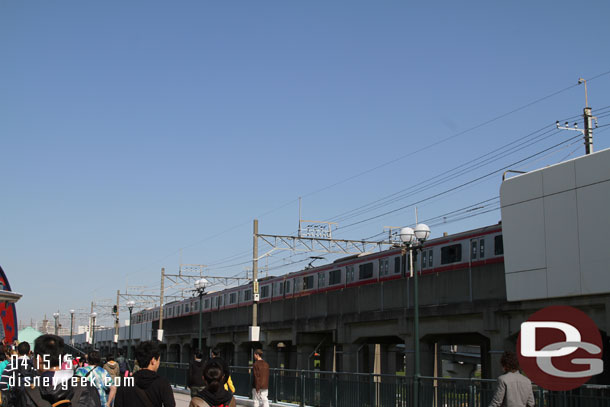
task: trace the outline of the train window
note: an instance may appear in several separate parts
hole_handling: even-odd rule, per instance
[[[209,309],[210,305],[210,300],[211,299],[207,298],[204,301],[204,305],[205,309]]]
[[[189,311],[189,304],[187,304],[189,303],[185,304],[185,312],[188,313]]]
[[[427,266],[427,256],[425,252],[422,252],[422,268],[426,268]],[[412,251],[411,253],[413,253]]]
[[[314,284],[313,275],[309,276],[303,277],[303,290],[309,289],[313,288],[313,282]]]
[[[341,283],[341,270],[334,270],[329,272],[329,285],[333,285]]]
[[[198,302],[194,302],[193,305],[192,309],[194,310],[192,311],[197,311],[198,309]]]
[[[323,272],[319,272],[318,275],[318,288],[324,287],[325,285],[325,273]]]
[[[284,282],[280,282],[276,283],[278,284],[279,295],[283,295],[284,287]]]
[[[381,276],[385,276],[389,274],[389,259],[385,258],[386,259],[380,259],[379,262],[379,275]]]
[[[269,297],[269,285],[266,285],[261,287],[261,298],[265,298]]]
[[[480,256],[478,257],[483,258],[485,257],[485,243],[484,239],[480,239],[479,244],[479,248]]]
[[[286,280],[284,284],[285,284],[285,290],[286,294],[289,294],[291,291],[291,287],[290,280]]]
[[[497,255],[503,255],[503,235],[498,235],[494,237],[494,254]]]
[[[402,273],[401,272],[401,258],[400,256],[396,256],[394,259],[394,274]]]
[[[477,240],[472,240],[471,243],[471,259],[473,259],[473,260],[477,258],[478,249],[477,248]]]
[[[250,289],[244,291],[244,301],[248,301],[252,300],[252,290]]]
[[[224,306],[224,295],[220,295],[219,298],[219,305],[220,307]]]
[[[350,266],[346,266],[346,282],[349,283],[354,281],[354,266],[352,265],[348,265]]]
[[[235,304],[237,301],[237,293],[231,293],[229,297],[229,303],[231,304]]]
[[[461,244],[454,244],[456,245],[446,246],[441,248],[441,264],[448,264],[458,262],[462,260],[462,249]]]
[[[365,263],[367,264],[363,264],[359,265],[359,280],[367,279],[373,277],[373,263]]]
[[[429,267],[433,267],[433,251],[432,249],[428,251],[428,263]]]

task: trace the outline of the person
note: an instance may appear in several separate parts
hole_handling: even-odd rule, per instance
[[[37,375],[33,364],[29,357],[30,351],[30,344],[26,341],[22,341],[17,347],[17,358],[12,360],[3,372],[0,381],[0,390],[2,393],[3,406],[7,405],[11,406],[16,404],[24,390],[26,377],[29,382]]]
[[[119,352],[119,356],[116,359],[117,364],[118,362],[120,374],[121,377],[125,377],[125,374],[129,369],[128,363],[122,353],[123,352]]]
[[[90,365],[86,367],[78,368],[75,373],[75,376],[86,377],[97,390],[101,401],[102,407],[108,407],[112,405],[117,389],[113,384],[114,383],[110,375],[102,366],[101,354],[97,351],[93,351],[89,353],[88,358]]]
[[[57,403],[63,407],[101,407],[99,395],[94,387],[72,380],[73,370],[61,370],[60,357],[64,354],[64,340],[56,335],[46,334],[38,337],[34,343],[35,366],[40,374],[39,382],[24,386],[24,391],[16,405],[20,407],[37,407]]]
[[[226,374],[223,369],[222,361],[218,359],[212,359],[205,363],[203,370],[203,378],[205,385],[196,395],[192,397],[189,407],[236,407],[236,402],[233,394],[224,388]]]
[[[211,350],[211,360],[216,360],[221,363],[223,367],[224,375],[224,381],[225,379],[224,386],[225,390],[229,390],[233,393],[235,393],[235,388],[232,381],[230,374],[230,368],[227,362],[221,357],[221,353],[219,348],[216,347]]]
[[[195,353],[194,359],[190,362],[188,370],[187,383],[191,393],[191,397],[193,397],[204,388],[205,385],[203,377],[203,369],[205,364],[203,360],[203,356],[200,350]]]
[[[112,378],[114,383],[117,377],[121,377],[120,372],[120,368],[119,364],[115,361],[113,356],[108,354],[107,359],[106,357],[107,362],[103,367],[109,374]]]
[[[252,394],[254,402],[254,407],[258,407],[262,404],[263,407],[269,407],[268,397],[269,371],[269,366],[267,362],[262,359],[263,353],[262,349],[256,349],[254,353],[255,362],[253,366],[253,385]]]
[[[133,370],[132,375],[139,371],[140,369],[140,368],[139,364],[137,360],[135,360]],[[125,373],[129,373],[128,371]]]
[[[517,356],[514,352],[506,351],[501,358],[501,364],[505,374],[498,377],[497,388],[491,402],[488,407],[498,407],[502,406],[511,407],[534,407],[535,405],[531,381],[519,372],[519,364]]]
[[[124,386],[119,387],[115,401],[114,407],[175,407],[176,404],[174,398],[173,391],[169,382],[166,378],[157,374],[160,364],[160,350],[157,342],[149,341],[144,341],[137,346],[135,355],[141,369],[133,375],[135,386]]]

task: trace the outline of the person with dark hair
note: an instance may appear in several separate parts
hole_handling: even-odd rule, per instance
[[[93,351],[89,353],[88,358],[90,365],[86,367],[78,368],[75,373],[75,375],[87,378],[93,386],[97,389],[102,406],[110,407],[111,406],[116,393],[117,389],[110,375],[102,366],[103,364],[100,353],[97,351]]]
[[[122,352],[119,352],[119,356],[116,359],[117,364],[118,362],[119,368],[120,376],[125,378],[126,372],[130,371],[129,370],[129,367],[127,361],[124,356]]]
[[[501,358],[501,364],[505,373],[498,377],[497,389],[488,407],[498,407],[502,406],[515,407],[534,407],[535,405],[531,381],[527,378],[519,373],[519,364],[517,355],[513,352],[509,351],[505,351]]]
[[[256,349],[254,352],[255,361],[253,367],[253,384],[252,395],[254,402],[254,407],[259,407],[260,403],[265,407],[269,407],[268,397],[269,373],[269,366],[267,362],[262,359],[263,353],[262,349]]]
[[[214,347],[211,351],[211,360],[215,360],[219,362],[223,367],[224,375],[224,381],[225,379],[224,386],[225,390],[229,390],[233,393],[235,393],[235,388],[232,381],[230,374],[231,374],[229,365],[226,360],[221,357],[221,352],[218,347]]]
[[[30,351],[30,346],[28,342],[24,341],[17,346],[17,358],[13,358],[9,364],[4,370],[0,379],[0,390],[2,394],[3,405],[15,405],[17,401],[20,397],[24,390],[24,384],[26,377],[30,381],[37,375],[32,362],[29,357]]]
[[[123,386],[119,387],[115,401],[114,407],[175,407],[176,404],[171,386],[167,379],[157,374],[160,364],[160,350],[157,342],[150,341],[146,341],[139,344],[135,352],[136,359],[140,365],[141,369],[133,375],[135,386]]]
[[[225,373],[223,369],[223,365],[221,361],[216,359],[212,359],[205,363],[203,370],[203,378],[206,386],[194,396],[191,400],[189,407],[236,407],[236,402],[233,394],[224,388],[225,380]]]
[[[203,370],[205,364],[203,360],[203,355],[201,351],[197,351],[194,356],[194,359],[190,362],[188,370],[187,383],[187,387],[189,387],[191,393],[191,397],[194,397],[199,391],[203,390],[205,384],[203,378]]]
[[[47,406],[51,404],[74,407],[101,407],[100,398],[94,387],[73,380],[73,370],[61,370],[61,359],[64,354],[64,341],[61,337],[50,334],[38,336],[34,343],[35,365],[41,377],[35,377],[40,382],[25,383],[24,390],[16,405],[20,407],[30,407]]]

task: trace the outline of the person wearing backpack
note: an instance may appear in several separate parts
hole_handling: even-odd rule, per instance
[[[89,353],[88,358],[90,366],[77,369],[75,375],[87,378],[87,379],[97,390],[101,401],[102,407],[110,407],[115,396],[116,392],[116,388],[113,384],[112,376],[102,367],[103,363],[99,351],[93,351]]]
[[[15,404],[16,407],[51,407],[55,406],[68,407],[101,407],[100,398],[94,387],[72,380],[73,370],[61,370],[61,358],[64,354],[64,340],[57,335],[47,334],[38,337],[34,343],[35,365],[39,373],[31,385],[25,386],[24,391]]]
[[[226,373],[224,372],[222,360],[216,359],[210,359],[205,365],[203,369],[203,378],[205,383],[205,387],[192,397],[189,407],[236,407],[236,402],[232,392],[225,390],[226,377]]]
[[[133,375],[134,385],[130,386],[124,385],[118,388],[117,395],[115,399],[114,407],[175,407],[176,405],[172,388],[168,380],[164,377],[157,374],[160,364],[160,351],[158,342],[154,341],[146,341],[139,344],[135,353],[136,357],[141,369]]]
[[[30,382],[37,375],[32,362],[29,357],[30,350],[30,346],[28,342],[24,341],[17,346],[17,358],[13,357],[9,365],[4,370],[0,379],[0,391],[2,391],[2,406],[14,406],[24,390],[26,379]]]

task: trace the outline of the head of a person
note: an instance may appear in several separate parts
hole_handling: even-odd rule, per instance
[[[262,349],[256,349],[254,352],[254,356],[255,360],[262,360],[263,354],[263,353]]]
[[[514,372],[519,370],[519,363],[517,355],[514,352],[510,351],[505,351],[502,356],[500,361],[503,368],[506,372]]]
[[[146,369],[150,370],[157,371],[160,365],[160,349],[158,343],[154,341],[146,341],[139,344],[135,351],[135,356],[139,366]]]
[[[215,357],[220,357],[221,353],[220,348],[216,347],[214,347],[211,351],[212,357],[217,358]]]
[[[203,378],[206,384],[206,389],[213,393],[215,393],[219,390],[224,387],[224,373],[222,364],[215,360],[211,360],[206,363],[203,369]]]
[[[102,360],[100,352],[93,350],[95,351],[91,351],[88,355],[88,361],[90,365],[101,366],[102,364]]]
[[[195,359],[201,360],[203,357],[203,353],[199,350],[197,350],[194,355]]]
[[[17,349],[19,356],[26,356],[30,353],[31,347],[30,349],[30,344],[26,341],[22,341],[17,347]]]
[[[64,350],[64,340],[59,336],[51,334],[46,334],[38,337],[34,343],[34,351],[38,364],[38,370],[42,371],[51,370],[60,367],[60,360]]]
[[[114,360],[114,356],[110,355],[107,355],[106,357],[106,361],[109,362],[114,362],[115,358]]]

